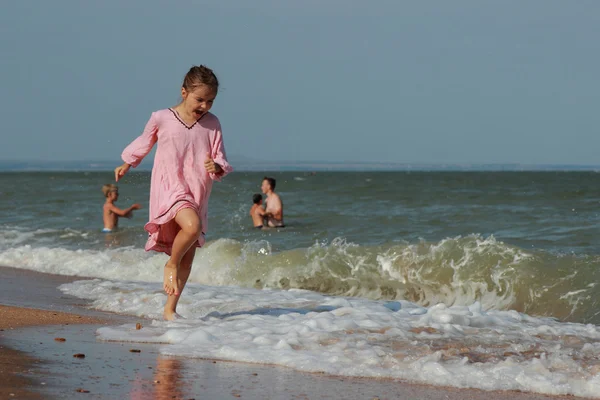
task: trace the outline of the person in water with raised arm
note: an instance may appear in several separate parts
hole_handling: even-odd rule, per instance
[[[269,177],[264,177],[262,182],[261,189],[263,193],[267,196],[265,203],[266,204],[264,218],[266,219],[268,227],[285,227],[283,216],[283,204],[279,195],[274,191],[276,186],[276,179]]]
[[[116,182],[127,173],[131,167],[136,167],[151,150],[154,144],[158,144],[151,177],[149,221],[144,227],[149,234],[145,249],[165,253],[170,256],[164,268],[163,287],[167,297],[163,315],[165,320],[172,320],[180,317],[176,312],[178,301],[189,277],[196,249],[204,245],[205,235],[208,231],[207,210],[213,181],[218,181],[233,170],[227,160],[219,119],[209,112],[218,93],[219,82],[212,70],[204,66],[193,66],[186,75],[181,88],[182,101],[174,107],[153,112],[142,134],[124,149],[122,154],[123,164],[115,169]]]
[[[141,208],[141,205],[136,203],[125,209],[121,209],[114,204],[118,199],[119,195],[118,188],[115,184],[107,184],[102,186],[102,191],[106,199],[103,208],[103,217],[104,227],[102,230],[103,233],[110,233],[115,231],[118,227],[118,221],[120,217],[131,218],[133,210],[137,210]]]

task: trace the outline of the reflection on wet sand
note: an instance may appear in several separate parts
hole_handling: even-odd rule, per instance
[[[133,389],[131,393],[131,400],[145,400],[182,399],[184,396],[184,389],[190,384],[183,379],[183,365],[180,360],[163,356],[158,356],[154,371],[153,380],[149,382],[142,380],[133,385]]]
[[[183,397],[183,386],[188,386],[183,379],[183,366],[181,361],[177,359],[158,356],[154,379],[154,395],[153,399],[159,400],[166,399],[178,399]]]

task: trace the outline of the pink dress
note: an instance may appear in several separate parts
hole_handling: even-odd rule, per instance
[[[196,247],[201,247],[205,241],[205,234],[208,230],[207,209],[213,181],[218,180],[233,170],[226,158],[220,123],[215,115],[208,113],[190,126],[183,122],[172,108],[153,112],[142,134],[124,149],[122,156],[123,161],[134,167],[138,166],[142,160],[151,150],[155,143],[158,143],[151,179],[149,214],[149,221],[144,228],[149,234],[145,249],[171,254],[172,245],[179,228],[174,219],[178,211],[187,208],[193,209],[198,215],[202,224],[202,234],[196,243]],[[204,166],[208,152],[223,171],[221,174],[208,173]]]

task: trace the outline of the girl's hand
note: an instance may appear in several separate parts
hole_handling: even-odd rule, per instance
[[[129,170],[131,166],[129,164],[125,163],[124,164],[118,167],[114,170],[115,172],[115,181],[118,182],[120,178],[124,176]]]
[[[216,163],[215,163],[210,154],[211,153],[206,153],[206,158],[204,164],[206,170],[210,173],[221,173],[222,169],[220,165]]]

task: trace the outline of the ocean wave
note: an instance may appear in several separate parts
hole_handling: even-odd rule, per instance
[[[45,247],[58,249],[62,248],[67,249],[93,248],[98,249],[109,247],[123,247],[144,243],[147,236],[136,228],[121,228],[110,235],[103,234],[100,229],[88,230],[65,228],[50,228],[30,229],[19,226],[4,225],[0,227],[0,251],[5,251],[20,246],[29,245],[33,248]]]
[[[331,295],[360,297],[376,300],[406,300],[422,306],[429,306],[441,303],[448,305],[468,305],[478,301],[485,310],[514,310],[533,315],[554,317],[563,320],[594,323],[600,320],[597,314],[599,261],[595,256],[558,255],[544,252],[528,252],[490,237],[475,235],[448,238],[436,243],[391,243],[379,246],[361,246],[339,238],[329,243],[317,243],[310,247],[277,252],[267,240],[242,242],[225,238],[211,242],[197,252],[189,281],[215,286],[233,286],[280,289],[303,289]],[[137,247],[110,247],[100,250],[75,250],[25,245],[0,251],[0,264],[48,273],[119,280],[160,281],[166,257],[162,254],[148,253]]]

